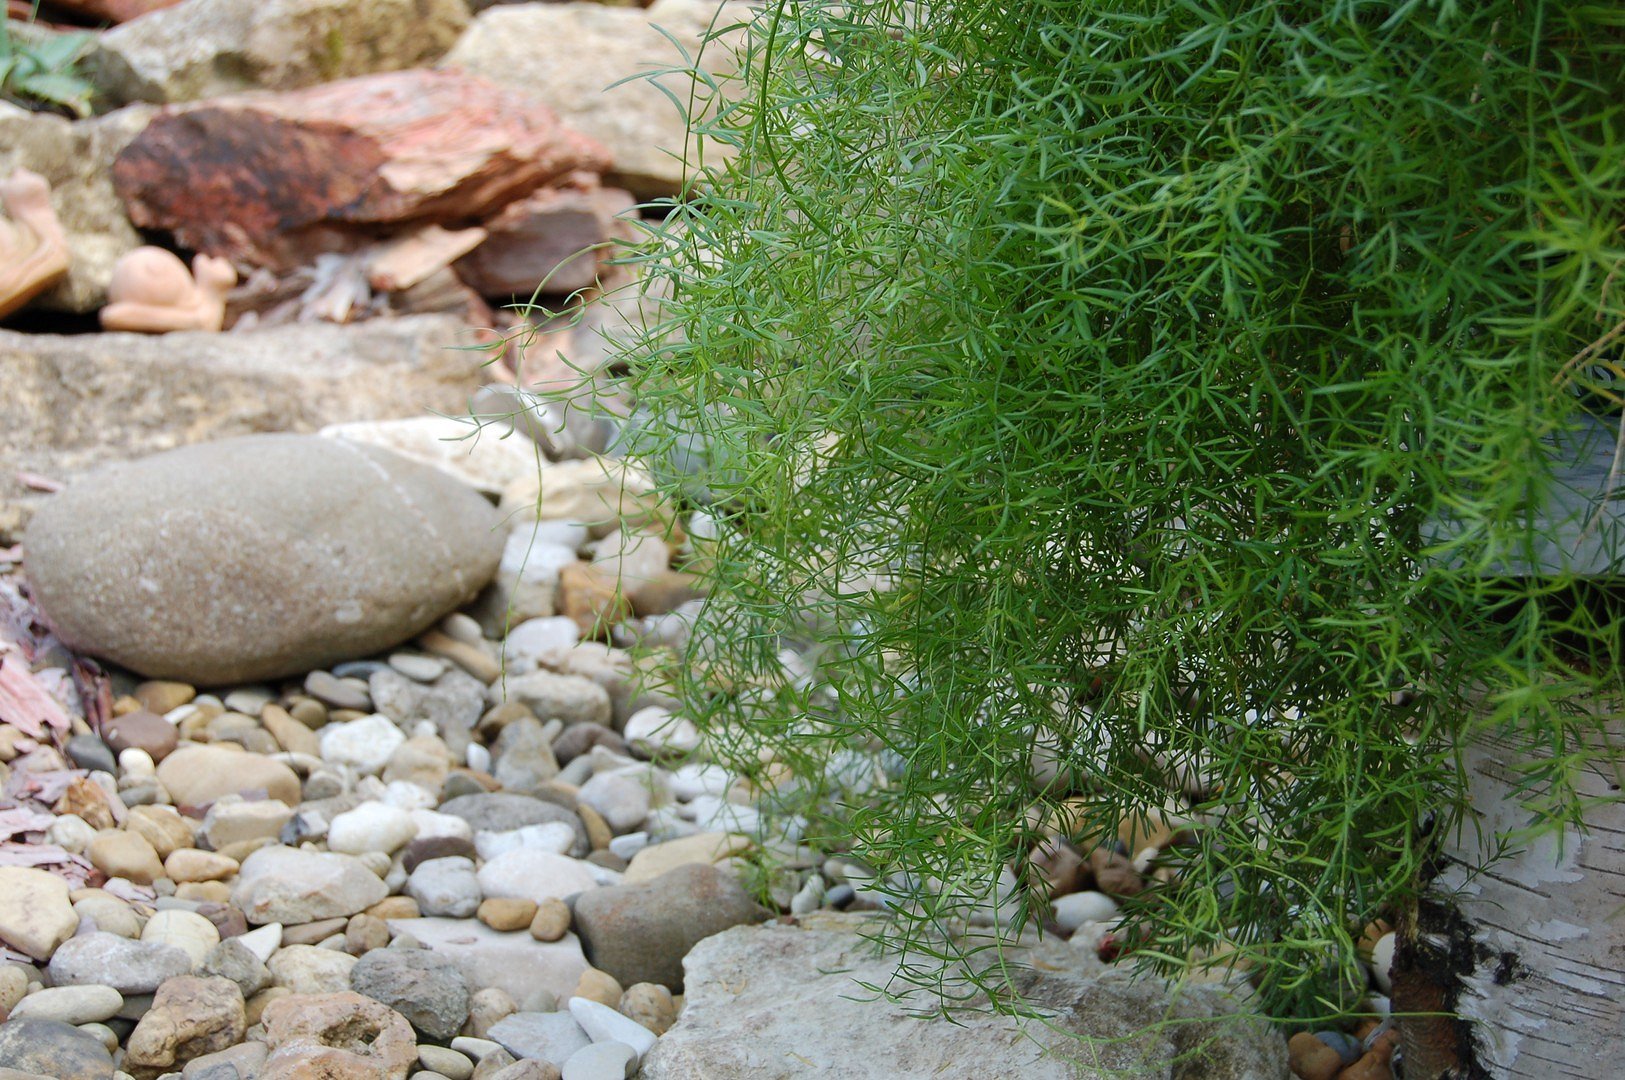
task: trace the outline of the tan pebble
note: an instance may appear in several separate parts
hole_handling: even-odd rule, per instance
[[[1338,1080],[1389,1080],[1392,1076],[1392,1060],[1399,1045],[1400,1034],[1397,1029],[1390,1029],[1375,1037],[1365,1055],[1341,1074]]]
[[[479,680],[488,684],[495,682],[502,673],[501,665],[480,646],[459,641],[439,631],[430,631],[419,638],[417,644],[423,651],[452,661]]]
[[[177,885],[174,894],[178,899],[225,904],[230,902],[232,894],[231,886],[224,881],[206,881],[202,882],[186,882]]]
[[[571,914],[567,905],[561,900],[555,897],[550,897],[541,902],[530,926],[530,933],[534,939],[545,942],[554,942],[560,940],[569,930],[571,923]]]
[[[85,777],[77,777],[68,783],[62,796],[53,807],[53,812],[59,815],[75,815],[94,828],[101,830],[113,829],[115,819],[107,794],[99,785]]]
[[[506,991],[496,987],[485,987],[470,996],[470,1013],[464,1030],[477,1038],[485,1038],[492,1025],[519,1010],[518,1005]]]
[[[275,837],[261,836],[238,841],[226,845],[219,849],[219,854],[236,860],[239,864],[255,851],[263,847],[274,846],[277,842]]]
[[[86,848],[86,855],[95,867],[111,877],[121,877],[137,884],[149,885],[164,875],[164,869],[153,845],[138,832],[108,829],[99,832]]]
[[[1288,1042],[1289,1066],[1294,1076],[1302,1080],[1334,1080],[1343,1067],[1340,1055],[1314,1035],[1307,1032],[1298,1032]]]
[[[478,919],[493,929],[504,932],[524,929],[530,926],[537,913],[538,905],[532,900],[520,898],[488,898],[481,902],[477,911]]]
[[[607,849],[614,836],[612,829],[602,815],[585,803],[577,803],[576,810],[585,827],[591,850],[598,851]]]
[[[312,730],[318,729],[329,722],[328,711],[325,705],[313,698],[304,695],[290,699],[286,707],[289,715]]]
[[[164,870],[168,877],[177,883],[221,881],[237,873],[239,866],[237,861],[221,854],[192,848],[175,850],[164,861]]]
[[[86,1023],[84,1024],[76,1025],[78,1030],[91,1035],[100,1041],[110,1054],[117,1052],[119,1045],[119,1039],[116,1033],[103,1023]]]
[[[114,700],[112,707],[112,712],[115,717],[126,715],[132,712],[143,711],[144,707],[140,700],[130,695],[123,695]]]
[[[285,751],[320,756],[320,740],[313,731],[279,706],[270,703],[262,710],[261,721],[265,729]]]
[[[329,719],[330,723],[345,723],[364,718],[370,714],[359,709],[338,708],[329,711]]]
[[[617,1006],[618,1011],[658,1035],[662,1035],[676,1022],[677,1008],[671,991],[663,985],[651,983],[639,983],[627,988]]]
[[[167,858],[175,851],[193,847],[195,843],[195,829],[193,823],[169,806],[146,805],[132,808],[125,824],[126,831],[138,833],[146,838],[160,858]]]
[[[1135,871],[1131,860],[1106,847],[1098,847],[1091,852],[1088,859],[1089,867],[1093,873],[1096,890],[1115,898],[1127,898],[1136,896],[1145,889],[1144,882],[1139,873]]]
[[[347,926],[347,920],[343,918],[331,918],[309,923],[284,926],[282,937],[282,946],[303,945],[316,945],[337,933],[343,933]]]
[[[1394,928],[1388,920],[1378,919],[1366,925],[1356,946],[1359,957],[1368,963],[1372,961],[1372,951],[1378,941],[1386,935],[1393,932]]]
[[[572,995],[601,1003],[611,1008],[618,1008],[624,992],[619,982],[612,976],[598,969],[590,967],[584,970]]]
[[[135,687],[134,696],[141,706],[149,711],[162,715],[190,702],[198,695],[195,688],[188,684],[172,681],[148,681]]]
[[[249,1026],[258,1024],[266,1007],[278,999],[292,996],[293,992],[285,987],[273,986],[259,992],[248,998],[245,1004],[246,1019]]]
[[[469,1080],[473,1073],[474,1063],[467,1055],[451,1049],[426,1044],[418,1046],[418,1060],[424,1071],[414,1074],[420,1078],[435,1073],[452,1080]]]
[[[29,983],[26,972],[22,967],[10,963],[0,967],[0,1008],[9,1013],[27,993]]]
[[[344,937],[344,947],[345,951],[358,957],[375,949],[387,947],[390,942],[390,933],[388,925],[383,919],[364,913],[360,913],[350,918],[346,926]]]
[[[381,920],[420,918],[420,910],[416,901],[408,896],[390,896],[367,908],[364,913]]]
[[[522,719],[537,719],[530,708],[521,702],[509,701],[494,706],[482,715],[476,726],[476,732],[481,740],[492,743],[510,723]]]

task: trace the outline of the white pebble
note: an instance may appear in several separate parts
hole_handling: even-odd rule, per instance
[[[282,924],[273,922],[266,924],[248,932],[237,936],[236,940],[250,950],[262,963],[267,962],[275,951],[280,947],[283,930]]]
[[[1395,936],[1392,931],[1381,936],[1373,945],[1371,966],[1374,979],[1379,989],[1386,995],[1391,994],[1392,987],[1390,973],[1395,951]]]
[[[477,743],[470,743],[465,754],[466,765],[475,771],[488,773],[491,767],[492,759],[490,750],[486,747]]]
[[[121,775],[123,779],[140,778],[148,778],[155,775],[155,762],[147,751],[137,747],[130,747],[120,752],[117,759]]]
[[[819,908],[823,903],[826,891],[824,882],[820,874],[813,873],[792,898],[789,907],[792,914],[807,914]]]
[[[507,852],[523,848],[551,852],[557,854],[567,854],[577,841],[577,834],[572,826],[563,822],[546,822],[501,832],[482,831],[474,836],[475,849],[480,858],[487,861]]]
[[[46,840],[73,854],[80,854],[97,835],[97,831],[81,818],[72,814],[58,816],[46,832]]]
[[[418,839],[451,837],[462,839],[472,839],[473,835],[472,827],[465,819],[427,809],[415,809],[410,811],[411,818],[418,827]]]
[[[624,860],[628,861],[640,851],[649,845],[651,836],[646,832],[640,831],[614,837],[608,845],[611,853]]]
[[[595,1043],[620,1042],[635,1051],[639,1064],[655,1044],[657,1036],[646,1028],[612,1008],[597,1001],[573,996],[568,1003],[570,1014]]]
[[[220,941],[218,930],[210,920],[194,912],[178,909],[159,910],[148,919],[142,931],[140,940],[145,943],[157,943],[171,945],[180,949],[189,956],[195,968]]]
[[[396,749],[406,741],[406,736],[394,722],[380,714],[372,714],[349,722],[328,724],[320,731],[320,746],[323,759],[332,764],[347,765],[366,775],[376,774],[385,766]]]
[[[686,754],[698,749],[701,739],[699,731],[691,721],[684,717],[677,716],[661,706],[650,706],[633,713],[627,721],[622,735],[630,748],[648,757],[660,754]]]
[[[717,764],[689,762],[680,766],[671,773],[670,787],[675,797],[685,802],[702,795],[725,796],[732,784],[732,778],[726,769]]]
[[[380,798],[381,803],[407,811],[432,809],[437,803],[436,795],[418,784],[409,781],[397,780],[386,784]]]
[[[356,855],[376,853],[391,854],[416,837],[417,827],[407,810],[377,802],[366,802],[333,818],[329,826],[327,842],[330,851]]]
[[[1066,930],[1074,931],[1084,924],[1105,922],[1117,913],[1118,905],[1112,898],[1098,891],[1083,891],[1061,896],[1054,901],[1054,920]]]

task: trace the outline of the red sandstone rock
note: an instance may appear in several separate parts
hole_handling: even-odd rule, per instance
[[[116,158],[114,184],[138,228],[170,230],[181,246],[251,265],[287,271],[323,251],[353,251],[409,224],[467,224],[492,216],[511,202],[580,171],[603,172],[611,163],[603,146],[564,126],[536,99],[477,77],[446,71],[412,70],[371,75],[283,93],[237,95],[165,110]]]

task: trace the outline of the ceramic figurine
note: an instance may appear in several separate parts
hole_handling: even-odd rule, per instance
[[[64,277],[69,269],[69,254],[65,238],[50,202],[49,186],[42,176],[19,167],[0,186],[0,203],[7,215],[0,218],[0,318],[16,311]]]
[[[164,249],[147,246],[127,253],[115,264],[109,289],[109,303],[98,313],[104,330],[161,333],[183,330],[219,331],[223,327],[226,295],[238,278],[228,260],[201,254],[195,258],[190,272],[179,257]]]

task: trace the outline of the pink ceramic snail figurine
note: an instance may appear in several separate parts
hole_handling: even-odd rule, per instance
[[[109,303],[98,313],[104,330],[161,333],[183,330],[219,331],[223,327],[226,295],[238,278],[228,260],[201,254],[195,258],[190,272],[180,258],[163,248],[140,247],[121,257],[114,267],[109,288]]]
[[[0,318],[14,312],[65,276],[69,267],[69,254],[65,238],[50,202],[49,186],[42,176],[19,167],[0,186],[0,202],[10,220],[0,216]]]

